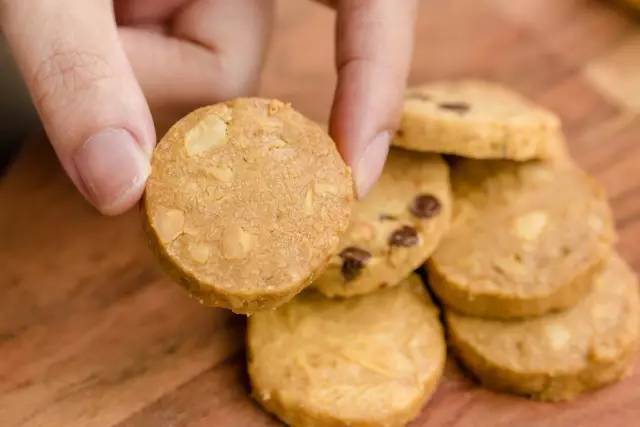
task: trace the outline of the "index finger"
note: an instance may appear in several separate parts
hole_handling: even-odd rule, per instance
[[[352,167],[358,196],[363,197],[378,179],[385,162],[390,142],[399,121],[403,95],[412,55],[417,0],[338,0],[330,3],[335,5],[337,12],[336,41],[336,65],[338,73],[338,82],[331,117],[330,130],[345,161]]]

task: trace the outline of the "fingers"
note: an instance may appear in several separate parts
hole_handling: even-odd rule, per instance
[[[155,141],[153,124],[146,102],[120,44],[114,20],[111,1],[76,1],[36,0],[27,2],[10,1],[3,3],[1,23],[9,45],[22,72],[51,142],[64,168],[74,183],[90,202],[104,214],[118,214],[129,208],[140,198],[149,170],[149,156]]]
[[[174,19],[167,35],[132,29],[121,29],[124,45],[151,104],[157,106],[175,106],[184,112],[199,106],[242,95],[255,91],[270,34],[273,14],[273,0],[198,0],[190,2]]]
[[[336,30],[338,82],[332,112],[330,130],[346,162],[352,167],[358,196],[363,197],[378,179],[385,162],[391,139],[395,131],[400,115],[403,95],[412,55],[416,8],[416,0],[337,0],[336,4],[338,13]]]

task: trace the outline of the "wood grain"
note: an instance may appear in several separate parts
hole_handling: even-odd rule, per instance
[[[118,218],[101,218],[80,199],[62,173],[46,143],[31,140],[0,182],[0,426],[274,426],[280,424],[260,410],[248,397],[243,348],[244,320],[224,311],[200,307],[160,272],[149,253],[142,237],[136,211]],[[620,231],[619,249],[637,270],[640,264],[640,131],[637,47],[640,33],[638,22],[608,2],[592,0],[477,0],[423,1],[411,82],[466,76],[482,77],[504,82],[558,112],[564,121],[573,156],[607,187]],[[620,383],[567,404],[542,404],[481,389],[450,359],[442,385],[413,426],[632,426],[640,417],[640,366]],[[276,35],[264,79],[264,94],[286,99],[317,120],[327,121],[335,79],[333,70],[332,11],[310,2],[281,2]]]

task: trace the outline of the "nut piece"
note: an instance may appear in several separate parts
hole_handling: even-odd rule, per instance
[[[546,331],[545,331],[549,340],[552,349],[556,350],[560,350],[564,348],[568,345],[571,335],[570,331],[563,327],[555,324],[551,324],[547,326]]]
[[[208,170],[209,174],[219,181],[227,183],[231,181],[233,177],[233,172],[230,168],[222,166],[220,167],[214,167]]]
[[[160,209],[154,218],[155,228],[160,241],[164,244],[170,243],[183,233],[185,220],[184,214],[181,210],[175,209]]]
[[[595,214],[592,214],[588,216],[587,222],[590,228],[597,233],[599,233],[603,231],[605,225],[603,219],[599,216]]]
[[[547,214],[542,211],[534,211],[521,216],[516,219],[514,223],[514,233],[520,238],[529,241],[533,241],[537,239],[546,225],[547,221]]]
[[[311,188],[309,188],[306,193],[304,204],[304,213],[308,216],[312,215],[313,213],[313,192]]]
[[[337,189],[334,185],[325,183],[320,183],[316,182],[314,185],[314,189],[317,195],[324,195],[329,194],[336,195],[338,191],[337,190]]]
[[[188,245],[188,249],[190,254],[194,261],[201,264],[205,264],[208,260],[211,250],[208,245],[194,242]]]
[[[372,241],[376,235],[374,226],[367,222],[363,221],[354,221],[351,226],[350,233],[352,239],[359,241]]]
[[[195,156],[200,155],[218,146],[223,144],[227,141],[227,137],[226,133],[227,127],[226,123],[218,116],[210,115],[203,119],[186,134],[185,139],[185,146],[188,156]]]
[[[245,257],[249,251],[251,246],[251,235],[245,231],[238,225],[231,225],[225,229],[222,234],[222,253],[226,259],[240,259]]]

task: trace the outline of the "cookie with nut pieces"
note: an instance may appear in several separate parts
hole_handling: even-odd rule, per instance
[[[290,426],[360,426],[377,427],[404,426],[415,417],[433,392],[442,374],[446,356],[446,347],[438,309],[432,302],[419,277],[414,274],[395,287],[347,299],[329,299],[310,289],[275,310],[257,313],[249,318],[247,335],[248,353],[248,368],[254,399]]]
[[[615,235],[612,218],[603,189],[571,163],[492,161],[459,159],[450,167],[454,205],[451,227],[427,263],[430,285],[447,306],[462,313],[488,318],[513,318],[540,315],[572,306],[589,291],[589,277],[595,273],[609,253]]]
[[[371,292],[386,286],[394,286],[422,264],[431,254],[448,228],[451,214],[451,199],[448,166],[441,156],[434,154],[411,152],[395,148],[390,151],[386,165],[379,180],[367,196],[355,204],[350,226],[342,239],[339,253],[333,257],[325,271],[315,280],[314,285],[320,292],[331,297],[346,297]]]
[[[532,103],[516,93],[497,84],[476,80],[434,82],[409,89],[406,94],[401,124],[393,144],[404,148],[421,151],[451,154],[472,158],[525,160],[551,157],[559,150],[556,146],[563,143],[560,131],[560,121],[554,114]]]
[[[633,272],[618,255],[614,254],[606,262],[603,269],[592,278],[592,291],[576,305],[568,310],[530,319],[506,321],[485,319],[460,315],[453,311],[447,311],[446,318],[450,343],[460,359],[484,385],[498,390],[527,395],[537,399],[554,401],[571,399],[585,391],[601,387],[616,380],[625,374],[633,362],[640,335],[640,303],[637,280]]]
[[[353,202],[353,186],[350,171],[341,158],[331,138],[317,125],[281,101],[252,98],[242,98],[196,110],[176,123],[159,143],[152,157],[152,170],[143,200],[144,223],[153,249],[169,272],[203,304],[228,308],[239,313],[250,313],[284,303],[308,285],[336,251],[340,237],[348,225]]]

